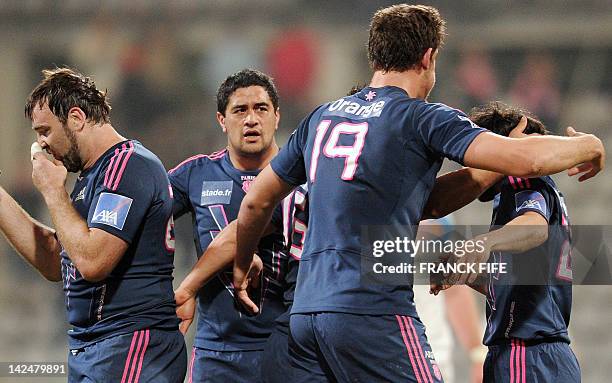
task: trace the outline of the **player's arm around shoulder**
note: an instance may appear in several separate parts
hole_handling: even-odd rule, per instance
[[[50,281],[61,281],[60,245],[55,236],[55,231],[31,217],[1,186],[0,188],[0,229],[14,249],[29,263],[40,272],[43,277]]]
[[[583,173],[578,181],[583,181],[594,176],[605,167],[605,150],[601,141],[594,135],[577,132],[569,127],[567,131],[569,137],[549,136],[529,136],[522,134],[528,120],[524,117],[510,135],[510,138],[487,132],[478,135],[469,146],[464,157],[464,161],[467,166],[494,171],[499,173],[521,177],[535,177],[553,174],[569,169],[568,175]]]

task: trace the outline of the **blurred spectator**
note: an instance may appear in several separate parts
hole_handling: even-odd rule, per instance
[[[74,42],[69,45],[71,60],[77,68],[86,73],[90,73],[99,88],[116,90],[119,86],[119,58],[125,46],[125,37],[120,28],[110,14],[105,12],[101,12],[90,20],[86,26],[78,33],[74,35]],[[110,94],[111,99],[114,96]]]
[[[483,104],[498,98],[498,84],[496,75],[488,52],[484,50],[475,48],[466,48],[461,56],[457,70],[457,80],[463,94],[461,98],[462,108],[468,110],[475,106]]]
[[[281,109],[286,126],[293,126],[304,117],[312,106],[310,100],[311,87],[314,82],[319,62],[318,56],[319,48],[319,41],[313,32],[305,27],[292,27],[284,30],[279,30],[278,34],[269,43],[266,59],[266,70],[274,78],[280,97],[284,102]]]
[[[526,56],[525,61],[521,69],[510,88],[509,94],[513,104],[523,107],[540,117],[543,123],[552,131],[558,131],[560,105],[561,99],[559,85],[557,82],[557,68],[552,57],[547,54],[530,54]]]

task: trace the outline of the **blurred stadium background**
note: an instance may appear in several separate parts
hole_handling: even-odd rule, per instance
[[[246,66],[262,70],[274,76],[281,96],[281,123],[279,139],[281,146],[302,117],[319,103],[341,97],[355,84],[368,82],[370,74],[365,54],[368,20],[377,8],[395,3],[386,1],[260,0],[100,1],[0,0],[0,182],[32,215],[50,223],[41,199],[30,179],[29,147],[35,136],[23,114],[24,100],[46,67],[68,65],[94,77],[98,87],[108,89],[113,108],[112,123],[123,134],[137,139],[158,154],[168,169],[195,153],[209,153],[225,146],[225,138],[215,120],[215,92],[221,80],[229,74]],[[476,0],[449,0],[426,2],[439,8],[448,23],[448,38],[438,60],[438,81],[430,100],[443,102],[466,111],[489,100],[502,100],[532,110],[554,131],[562,135],[566,125],[597,134],[612,151],[612,132],[609,128],[612,93],[612,1]],[[66,361],[66,324],[61,285],[46,282],[0,240],[0,361]],[[580,361],[585,382],[608,382],[612,349],[612,288],[608,286],[577,286],[574,290],[575,295],[571,326],[574,349]],[[610,199],[611,178],[609,170],[583,185],[561,174],[555,177],[566,196],[573,224],[609,225],[612,214]],[[195,260],[189,220],[179,220],[177,233],[176,278],[180,279]],[[489,224],[490,205],[474,203],[456,215],[458,224]],[[457,354],[459,376],[466,376],[461,366],[466,356]]]

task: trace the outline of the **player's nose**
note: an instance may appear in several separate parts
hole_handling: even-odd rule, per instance
[[[43,136],[39,135],[38,137],[37,135],[37,140],[38,144],[42,147],[43,150],[46,150],[48,147],[48,145],[46,141],[45,141]]]
[[[250,127],[257,125],[258,121],[254,111],[249,111],[245,117],[245,125],[246,125]]]

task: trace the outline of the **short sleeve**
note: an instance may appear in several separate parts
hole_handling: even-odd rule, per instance
[[[551,215],[551,211],[554,205],[554,197],[551,193],[549,187],[541,180],[537,178],[531,179],[512,177],[507,177],[508,181],[505,188],[510,197],[509,200],[513,202],[513,210],[511,215],[512,219],[531,211],[541,214],[549,223]]]
[[[128,150],[124,156],[117,159],[118,164],[116,172],[109,172],[112,174],[97,186],[95,194],[89,210],[87,222],[89,227],[103,230],[120,238],[130,244],[137,235],[158,191],[156,185],[151,183],[146,159],[132,153]]]
[[[462,112],[442,104],[423,103],[416,109],[416,123],[417,129],[425,144],[434,152],[441,156],[446,157],[463,165],[464,156],[469,146],[477,135],[487,130],[477,126]]]
[[[184,165],[182,166],[180,166],[170,170],[168,173],[169,180],[172,188],[173,200],[173,214],[175,218],[178,218],[186,213],[190,210],[189,185],[189,174],[188,167]]]
[[[304,150],[308,135],[309,117],[302,121],[297,129],[292,133],[286,146],[281,149],[277,155],[271,162],[271,166],[274,172],[284,181],[292,185],[300,185],[306,182],[306,172],[304,158]]]

